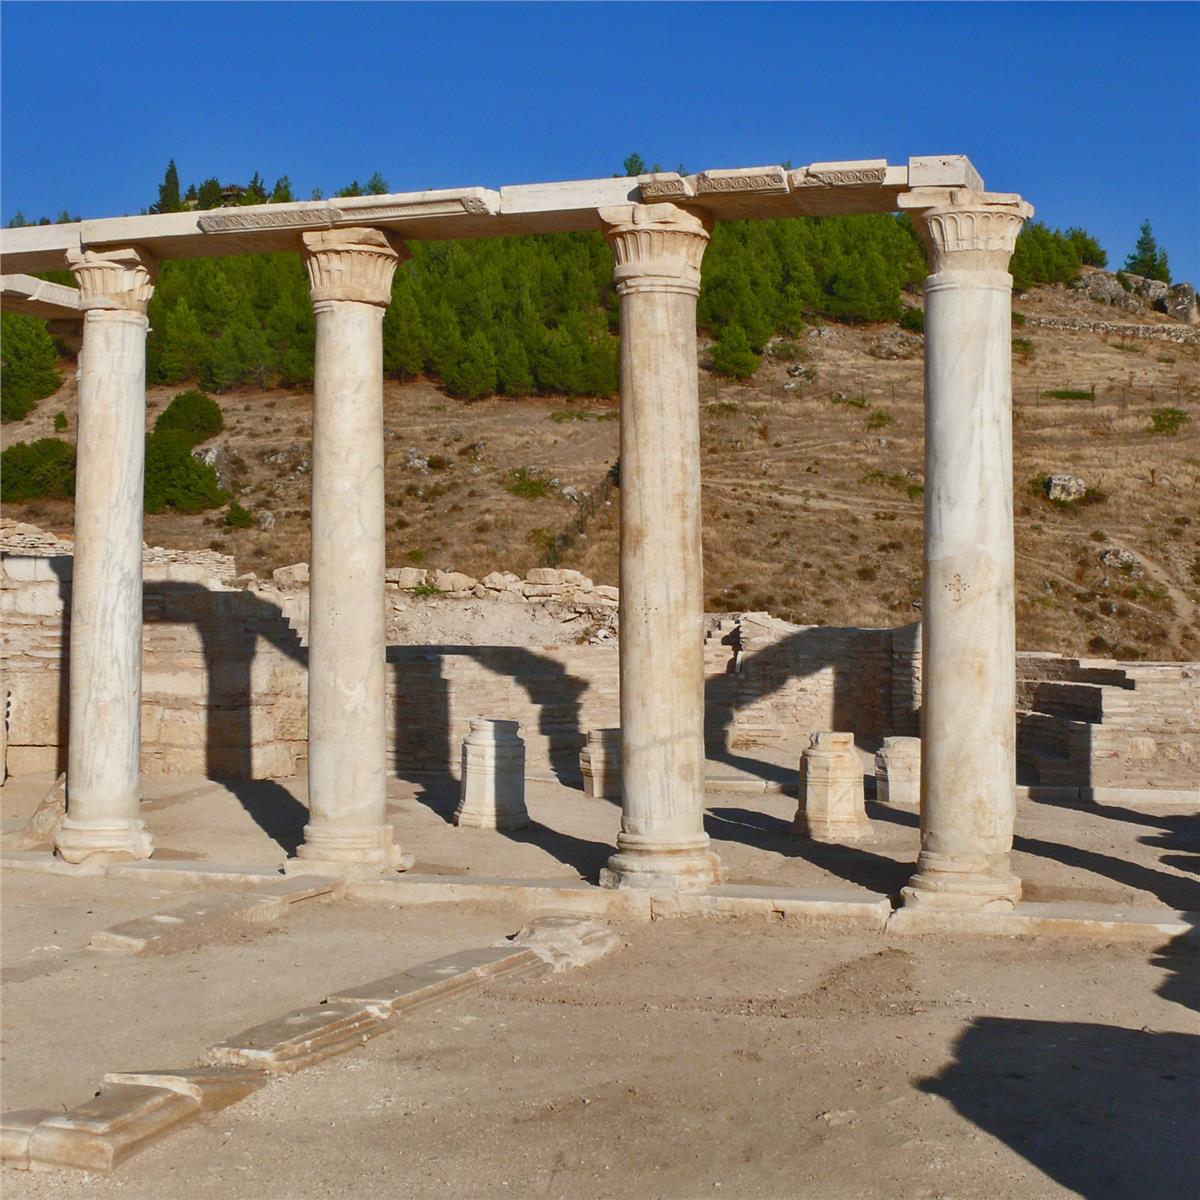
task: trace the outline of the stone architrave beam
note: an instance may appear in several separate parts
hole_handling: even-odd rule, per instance
[[[499,190],[475,187],[112,218],[49,226],[30,226],[0,231],[0,260],[8,272],[62,269],[68,252],[136,244],[159,259],[219,256],[294,249],[296,234],[354,226],[386,227],[408,239],[435,240],[602,229],[600,210],[631,203],[676,202],[704,211],[712,220],[894,211],[906,189],[930,186],[982,189],[982,179],[967,158],[957,155],[913,157],[905,167],[881,160],[817,163],[798,168],[771,166],[708,170],[691,175],[673,173],[502,186]]]
[[[1011,278],[1007,269],[1020,230],[1034,210],[1018,196],[930,186],[901,196],[927,248],[931,270],[925,284],[925,495],[920,852],[916,872],[903,892],[905,905],[970,910],[1009,909],[1019,899],[1022,885],[1011,869],[1015,794],[1015,651],[1011,363]]]
[[[79,290],[66,285],[49,282],[29,275],[17,274],[0,276],[0,310],[49,320],[82,322],[84,318],[83,302]]]

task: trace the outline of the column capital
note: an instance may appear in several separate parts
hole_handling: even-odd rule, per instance
[[[1006,272],[1022,225],[1034,212],[1034,207],[1016,194],[979,192],[963,189],[919,188],[899,196],[898,206],[913,213],[917,231],[927,249],[933,274],[948,270],[988,270]]]
[[[367,227],[350,227],[306,233],[302,236],[304,261],[310,279],[310,294],[314,303],[325,301],[355,301],[386,307],[391,301],[391,285],[396,265],[410,257],[410,253],[402,241],[378,229]]]
[[[126,247],[112,250],[68,250],[67,262],[80,290],[81,308],[86,312],[110,310],[132,311],[144,315],[153,292],[157,269],[157,263],[147,252],[136,247]]]
[[[670,203],[625,205],[599,210],[605,236],[613,251],[615,261],[614,278],[619,295],[636,292],[678,292],[695,295],[699,293],[701,261],[710,236],[711,219]]]

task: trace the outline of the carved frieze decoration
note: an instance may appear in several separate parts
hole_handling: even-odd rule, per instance
[[[886,160],[864,160],[855,162],[833,163],[816,163],[792,173],[793,186],[803,187],[881,186],[884,182],[887,169]]]
[[[255,206],[240,210],[222,210],[206,213],[197,219],[198,226],[203,233],[215,233],[270,230],[292,228],[329,227],[339,218],[340,214],[336,208],[272,209],[266,206]]]
[[[695,189],[697,195],[728,193],[782,194],[789,192],[787,174],[781,166],[728,170],[717,170],[704,172],[695,177]]]

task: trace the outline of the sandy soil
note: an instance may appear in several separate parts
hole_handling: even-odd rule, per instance
[[[884,942],[877,938],[824,937],[764,923],[692,921],[628,928],[623,951],[568,976],[499,985],[409,1017],[398,1032],[285,1080],[147,1150],[110,1177],[4,1172],[5,1196],[182,1198],[355,1199],[399,1192],[416,1197],[696,1198],[973,1198],[1003,1200],[1074,1196],[1173,1200],[1191,1195],[1200,1161],[1195,1115],[1200,1097],[1200,1025],[1193,959],[1116,947],[1032,944],[1008,939]],[[233,996],[222,1016],[232,1029],[247,989],[239,978],[211,1000]]]

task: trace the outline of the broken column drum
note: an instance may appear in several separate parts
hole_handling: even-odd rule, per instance
[[[586,744],[580,753],[580,767],[584,793],[590,797],[619,800],[622,794],[621,755],[620,728],[607,728],[588,731]]]
[[[386,819],[385,530],[382,383],[382,323],[396,266],[408,254],[404,247],[380,230],[350,228],[302,235],[316,322],[312,472],[308,697],[309,701],[309,817],[302,844],[286,867],[291,872],[369,874],[397,867],[403,862]]]
[[[862,769],[851,733],[818,731],[811,734],[809,746],[802,752],[799,783],[800,802],[793,824],[794,832],[822,842],[856,841],[871,835],[872,829],[865,810]]]
[[[67,256],[85,311],[77,397],[77,456],[75,502],[75,553],[71,594],[67,812],[54,844],[57,855],[71,863],[114,858],[146,859],[153,851],[152,839],[139,816],[140,795],[142,623],[142,549],[145,442],[145,346],[148,327],[146,308],[153,292],[154,262],[135,248],[99,252],[81,250]]]
[[[470,731],[462,745],[460,799],[453,822],[460,827],[483,829],[513,829],[528,826],[529,820],[524,797],[525,745],[519,734],[518,721],[475,718],[470,721]]]
[[[1020,230],[1033,209],[1017,196],[929,188],[900,196],[901,207],[912,210],[933,267],[925,288],[925,560],[923,608],[921,847],[916,873],[902,893],[906,904],[959,909],[1009,908],[1020,896],[1020,882],[1011,869],[1015,781],[1015,663],[1011,376],[1011,278],[1006,269]]]
[[[709,239],[710,221],[670,203],[609,208],[600,212],[615,259],[615,280],[621,306],[620,521],[620,715],[623,803],[617,850],[600,877],[604,887],[700,891],[718,882],[722,871],[703,828],[704,776],[703,614],[698,382],[695,319],[702,257]]]

